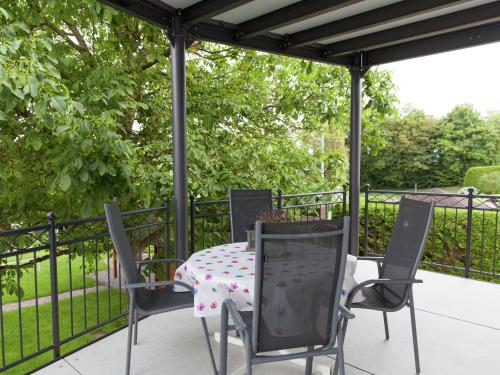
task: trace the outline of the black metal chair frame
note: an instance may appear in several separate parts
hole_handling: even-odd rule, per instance
[[[220,370],[219,375],[227,375],[227,357],[228,331],[232,329],[236,330],[244,345],[246,361],[246,375],[252,375],[252,366],[265,363],[290,360],[302,358],[306,358],[305,375],[312,374],[313,357],[337,354],[338,365],[335,374],[340,368],[340,374],[344,375],[343,338],[344,331],[340,328],[343,320],[355,318],[353,314],[345,307],[340,304],[340,294],[345,271],[349,232],[349,217],[344,217],[343,222],[343,228],[339,230],[321,233],[299,234],[262,234],[262,222],[256,222],[256,280],[253,312],[239,312],[232,299],[227,299],[223,302],[221,313]],[[268,355],[257,353],[258,331],[260,295],[257,291],[261,291],[262,273],[262,247],[262,239],[279,239],[320,238],[339,234],[342,234],[342,245],[338,275],[336,282],[331,319],[331,332],[327,333],[330,337],[328,344],[317,348],[308,346],[306,351],[288,354],[274,355]],[[242,314],[252,314],[251,318],[253,322],[251,328],[246,324]],[[229,316],[235,325],[229,325],[228,320]]]
[[[415,279],[419,261],[422,257],[428,235],[432,222],[435,203],[433,202],[429,203],[425,202],[411,203],[416,201],[403,198],[400,204],[419,204],[428,211],[426,226],[419,245],[418,252],[414,258],[409,279],[395,279],[383,278],[384,272],[384,257],[380,256],[364,256],[358,257],[358,260],[376,261],[377,265],[379,278],[367,280],[360,283],[350,291],[346,303],[346,308],[361,308],[379,311],[383,312],[384,327],[386,340],[389,340],[389,331],[387,315],[388,312],[395,312],[400,310],[406,306],[409,307],[410,313],[414,354],[415,362],[416,372],[420,374],[420,364],[416,324],[415,310],[413,292],[413,284],[422,283],[422,280]],[[392,285],[406,285],[406,290],[404,296],[399,304],[385,307],[379,306],[371,306],[353,303],[353,300],[356,294],[366,288],[375,285],[389,286]],[[342,329],[345,335],[347,327],[347,321],[344,321]],[[386,291],[390,294],[390,289]]]
[[[184,297],[181,302],[176,304],[168,304],[150,309],[142,307],[137,303],[138,293],[143,292],[148,288],[163,286],[172,286],[177,285],[185,288],[194,296],[194,291],[191,286],[183,282],[177,280],[173,281],[135,282],[130,283],[131,276],[124,267],[124,274],[127,284],[123,286],[128,290],[129,296],[128,325],[126,364],[125,375],[129,375],[130,371],[132,336],[134,345],[137,345],[139,318],[138,313],[148,316],[181,309],[193,307],[193,298],[186,302]],[[118,238],[126,235],[119,207],[117,202],[113,202],[105,205],[106,218],[110,235],[119,258],[122,251],[131,251],[120,247],[120,241],[130,244],[127,238]],[[163,263],[168,266],[172,263],[181,264],[185,261],[175,258],[167,258],[165,259],[155,259],[136,261],[135,264],[137,271],[135,279],[139,279],[142,266],[149,264],[155,264]],[[201,318],[202,326],[206,342],[208,346],[211,363],[214,374],[218,374],[211,345],[210,343],[208,330],[205,318]],[[126,261],[127,257],[122,256],[119,262]],[[180,296],[185,293],[179,293]],[[132,253],[130,257],[132,260]]]

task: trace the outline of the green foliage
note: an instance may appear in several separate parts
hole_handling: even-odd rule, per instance
[[[433,222],[422,260],[433,263],[437,263],[458,268],[464,268],[466,256],[466,244],[467,210],[461,209],[436,207]],[[496,239],[500,234],[500,227],[498,223],[498,212],[474,210],[472,217],[471,255],[471,269],[476,271],[491,272],[497,272],[500,267],[500,260],[496,255]],[[369,204],[368,232],[369,236],[368,245],[369,253],[383,254],[388,245],[395,220],[397,216],[398,205]],[[364,224],[360,234],[360,249],[364,249]],[[365,219],[364,212],[360,212],[362,225]]]
[[[438,129],[436,143],[438,162],[438,166],[437,170],[439,175],[437,186],[453,185],[461,182],[464,175],[467,169],[472,166],[493,164],[498,156],[497,141],[477,111],[470,105],[461,105],[454,108],[440,123]]]
[[[8,228],[13,223],[25,225],[43,222],[47,211],[52,210],[62,219],[101,214],[103,203],[117,196],[125,209],[153,205],[172,193],[172,153],[170,63],[170,45],[164,31],[93,0],[57,2],[50,0],[16,0],[3,3],[0,18],[0,196],[1,227]],[[332,188],[346,181],[347,153],[337,149],[318,150],[317,135],[323,128],[345,140],[349,114],[349,75],[347,69],[208,43],[198,42],[189,47],[187,62],[187,106],[189,173],[189,190],[202,197],[214,199],[227,196],[228,187],[280,187],[289,192]],[[380,132],[370,122],[393,112],[394,92],[389,73],[372,70],[365,78],[366,145],[374,149],[381,148]],[[326,166],[326,179],[322,179],[319,172],[321,160]]]
[[[492,165],[490,166],[486,166],[472,167],[467,170],[463,182],[465,186],[471,186],[478,187],[479,180],[482,176],[496,172],[500,172],[500,165]]]
[[[459,105],[443,118],[438,120],[426,115],[421,111],[411,108],[401,117],[392,121],[383,120],[379,123],[386,141],[381,152],[375,152],[368,147],[364,147],[362,158],[362,181],[375,187],[392,188],[413,188],[415,184],[420,188],[456,185],[461,183],[466,170],[470,167],[478,165],[486,165],[495,163],[500,154],[500,121],[495,113],[483,120],[471,105]],[[465,183],[467,187],[475,184]]]
[[[364,147],[362,158],[362,175],[363,183],[368,183],[375,187],[405,188],[412,187],[416,183],[420,188],[429,187],[434,184],[436,159],[434,142],[432,140],[435,135],[437,127],[437,121],[427,115],[422,111],[415,109],[410,109],[403,117],[387,122],[381,123],[382,133],[385,139],[386,143],[380,152]]]
[[[484,175],[479,178],[477,187],[478,187],[481,193],[486,194],[491,194],[500,193],[500,171],[489,173]]]

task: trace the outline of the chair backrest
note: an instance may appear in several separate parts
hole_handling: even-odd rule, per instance
[[[270,224],[256,222],[256,273],[254,303],[252,343],[255,353],[309,346],[334,344],[337,330],[338,310],[348,248],[349,217],[334,220],[309,222]]]
[[[432,221],[434,209],[434,202],[425,202],[402,198],[400,204],[397,218],[388,247],[386,250],[381,273],[381,278],[394,279],[413,279],[416,273],[418,264],[422,256],[428,234]],[[384,296],[395,305],[406,303],[408,297],[409,285],[397,284],[380,286],[379,284],[380,289],[384,289]]]
[[[256,190],[249,190],[231,189],[229,194],[230,198],[231,233],[232,241],[235,242],[242,242],[246,240],[246,234],[245,230],[248,225],[255,224],[257,215],[264,211],[271,210],[273,206],[272,197],[272,190],[268,189]]]
[[[135,261],[134,260],[131,246],[125,230],[118,202],[112,202],[104,205],[105,214],[108,228],[110,235],[125,277],[126,282],[130,284],[139,282],[140,278]]]

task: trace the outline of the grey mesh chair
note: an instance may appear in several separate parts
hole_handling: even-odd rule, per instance
[[[247,240],[245,230],[247,226],[255,224],[257,215],[263,211],[271,210],[273,206],[272,197],[272,190],[268,189],[258,190],[249,190],[231,189],[229,194],[230,198],[231,224],[231,232],[232,242],[242,242]]]
[[[434,202],[423,202],[402,198],[400,204],[398,215],[393,231],[392,236],[384,257],[359,257],[358,260],[372,260],[377,262],[379,278],[362,282],[351,290],[346,303],[346,308],[361,308],[382,311],[383,315],[386,339],[389,339],[389,331],[387,317],[387,312],[393,312],[401,310],[405,306],[409,307],[411,320],[416,372],[420,373],[420,367],[413,295],[412,285],[423,281],[415,279],[418,263],[421,259],[433,217],[434,207]],[[361,291],[365,298],[363,302],[353,303],[353,297]],[[345,334],[347,320],[343,329]]]
[[[338,330],[341,319],[354,317],[349,311],[340,305],[341,286],[343,282],[347,253],[349,226],[349,217],[328,221],[272,224],[256,223],[256,269],[253,311],[238,311],[232,299],[225,300],[221,312],[220,375],[227,375],[227,335],[229,329],[236,329],[244,344],[246,355],[246,375],[251,375],[253,365],[299,358],[306,358],[305,374],[312,374],[313,356],[336,354],[340,365],[341,374],[344,374],[342,347],[343,343],[342,330]],[[303,347],[305,350],[289,354],[274,354],[269,352]],[[228,316],[231,316],[234,326],[228,326]]]
[[[184,263],[178,259],[156,259],[140,261],[134,261],[130,244],[123,224],[121,212],[118,203],[114,202],[104,206],[108,229],[122,268],[126,282],[125,288],[128,289],[129,295],[128,326],[128,332],[125,375],[130,374],[130,366],[132,339],[132,332],[134,328],[134,344],[137,344],[138,323],[138,313],[145,315],[151,315],[186,308],[193,307],[193,288],[187,284],[179,281],[169,281],[141,282],[141,266],[150,263]],[[208,347],[213,370],[217,374],[215,362],[209,339],[206,321],[202,318],[202,325]],[[173,291],[173,285],[181,285],[192,293],[177,293]],[[150,289],[150,287],[165,286],[165,288],[157,289]]]

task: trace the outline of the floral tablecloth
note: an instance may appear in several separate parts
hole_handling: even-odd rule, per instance
[[[194,317],[205,317],[219,315],[221,305],[226,298],[231,298],[239,310],[251,310],[253,306],[255,274],[255,252],[245,252],[246,242],[221,245],[197,252],[190,257],[186,262],[177,269],[174,279],[182,281],[193,287],[195,291],[194,300]],[[356,268],[356,257],[348,254],[342,293],[342,304],[346,299],[349,291],[357,284],[353,276]],[[180,292],[186,289],[176,286],[176,291]],[[354,299],[356,303],[364,297],[360,296]]]

